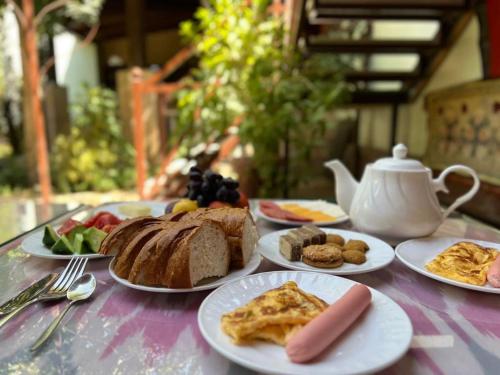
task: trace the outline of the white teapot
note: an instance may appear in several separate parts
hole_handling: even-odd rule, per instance
[[[447,216],[459,206],[472,198],[479,189],[480,182],[474,170],[466,166],[456,165],[446,168],[437,179],[432,179],[431,170],[417,160],[407,159],[407,149],[405,145],[399,144],[393,148],[393,157],[379,159],[375,163],[367,165],[360,183],[356,181],[344,165],[338,160],[327,161],[324,165],[333,171],[336,181],[336,197],[339,204],[344,211],[349,214],[351,221],[358,230],[380,236],[388,239],[399,240],[427,236],[434,232]],[[449,207],[443,211],[440,206],[436,193],[440,191],[448,192],[445,183],[445,179],[448,174],[455,171],[464,172],[472,176],[474,182],[472,187],[467,193],[460,197]]]

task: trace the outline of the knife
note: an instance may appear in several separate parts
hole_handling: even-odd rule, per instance
[[[33,299],[49,288],[54,282],[58,278],[59,274],[57,273],[51,273],[34,283],[25,289],[16,296],[0,306],[0,315],[5,315],[10,313],[23,304],[28,301]]]

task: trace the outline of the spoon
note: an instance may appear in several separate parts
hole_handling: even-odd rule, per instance
[[[66,295],[69,300],[71,301],[59,315],[49,326],[31,347],[31,351],[35,351],[50,337],[62,320],[65,315],[74,303],[84,300],[90,297],[96,288],[96,278],[91,274],[84,274],[72,283]]]

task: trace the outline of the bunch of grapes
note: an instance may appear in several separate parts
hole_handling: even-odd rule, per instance
[[[239,201],[240,195],[238,191],[239,182],[231,178],[223,178],[223,176],[207,169],[204,173],[197,167],[192,167],[189,172],[189,180],[187,197],[191,200],[196,200],[198,204],[198,207],[208,207],[212,202],[217,201],[224,202],[233,205]]]

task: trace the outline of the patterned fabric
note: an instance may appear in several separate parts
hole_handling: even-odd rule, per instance
[[[426,163],[434,169],[443,169],[450,165],[459,163],[467,165],[476,170],[483,180],[495,184],[500,184],[500,80],[492,80],[471,83],[431,93],[427,98],[428,121],[429,127],[429,142],[425,158]]]
[[[165,295],[149,293],[128,289],[114,282],[107,271],[109,259],[89,261],[88,271],[93,272],[99,282],[93,299],[74,308],[49,343],[36,355],[30,353],[29,346],[63,307],[65,303],[39,304],[31,307],[0,330],[0,374],[155,374],[249,374],[253,373],[229,361],[210,348],[201,335],[197,323],[197,309],[209,292]],[[446,285],[417,274],[395,260],[389,267],[369,274],[353,276],[352,279],[373,287],[393,298],[410,316],[416,336],[409,352],[383,374],[466,374],[497,373],[500,365],[500,297],[495,295],[471,291]],[[25,286],[49,272],[64,266],[65,262],[35,258],[25,254],[16,247],[0,249],[0,301],[4,301]],[[500,235],[495,231],[457,219],[448,219],[441,227],[436,235],[474,238],[500,242]],[[257,272],[281,269],[264,260]],[[261,234],[281,228],[259,223]]]

